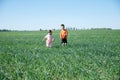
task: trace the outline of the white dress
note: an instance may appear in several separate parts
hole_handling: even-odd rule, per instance
[[[54,38],[53,37],[52,35],[48,34],[45,36],[46,40],[46,46],[48,47],[52,47],[52,43]]]

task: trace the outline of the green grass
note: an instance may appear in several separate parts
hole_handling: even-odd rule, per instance
[[[47,31],[25,32],[0,32],[0,80],[118,80],[120,79],[119,74],[120,76],[120,30],[82,30],[78,31],[69,31],[69,35],[68,40],[69,43],[67,47],[60,46],[59,31],[54,31],[53,33],[55,40],[55,41],[52,48],[46,48],[45,46],[45,42],[41,42],[42,38],[46,35]]]

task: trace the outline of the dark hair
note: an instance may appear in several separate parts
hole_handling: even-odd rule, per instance
[[[52,30],[48,30],[48,33],[52,33]]]
[[[63,25],[62,23],[61,26],[65,27],[64,23]]]

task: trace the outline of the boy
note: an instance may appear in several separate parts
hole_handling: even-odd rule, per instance
[[[46,47],[51,48],[52,46],[52,42],[53,44],[54,39],[52,35],[52,30],[49,30],[47,35],[44,37],[42,41],[44,41],[46,38]]]
[[[63,24],[61,24],[62,30],[60,31],[60,35],[61,41],[63,46],[67,45],[67,40],[68,32],[65,28],[65,25]]]

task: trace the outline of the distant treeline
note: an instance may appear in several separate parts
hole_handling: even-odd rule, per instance
[[[81,28],[81,29],[73,27],[72,28],[68,27],[65,29],[70,30],[112,30],[112,28]],[[61,30],[59,29],[52,29],[53,31],[57,30]],[[41,29],[40,29],[40,31],[45,31]]]
[[[68,30],[112,30],[112,28],[83,28],[79,29],[74,27],[72,28],[65,28]]]
[[[80,29],[74,27],[72,28],[65,28],[68,30],[112,30],[112,28],[94,28],[86,29],[88,28],[84,29],[86,28]],[[0,29],[0,32],[7,32],[16,31],[20,31],[18,30],[12,30],[4,29]],[[58,30],[60,29],[52,29],[53,31]],[[45,31],[42,29],[40,29],[40,31]],[[24,30],[22,31],[26,31],[28,30]],[[38,29],[38,31],[39,31],[39,30]]]
[[[91,30],[112,30],[112,28],[91,28]]]
[[[0,29],[0,32],[9,32],[13,30],[4,29]]]

